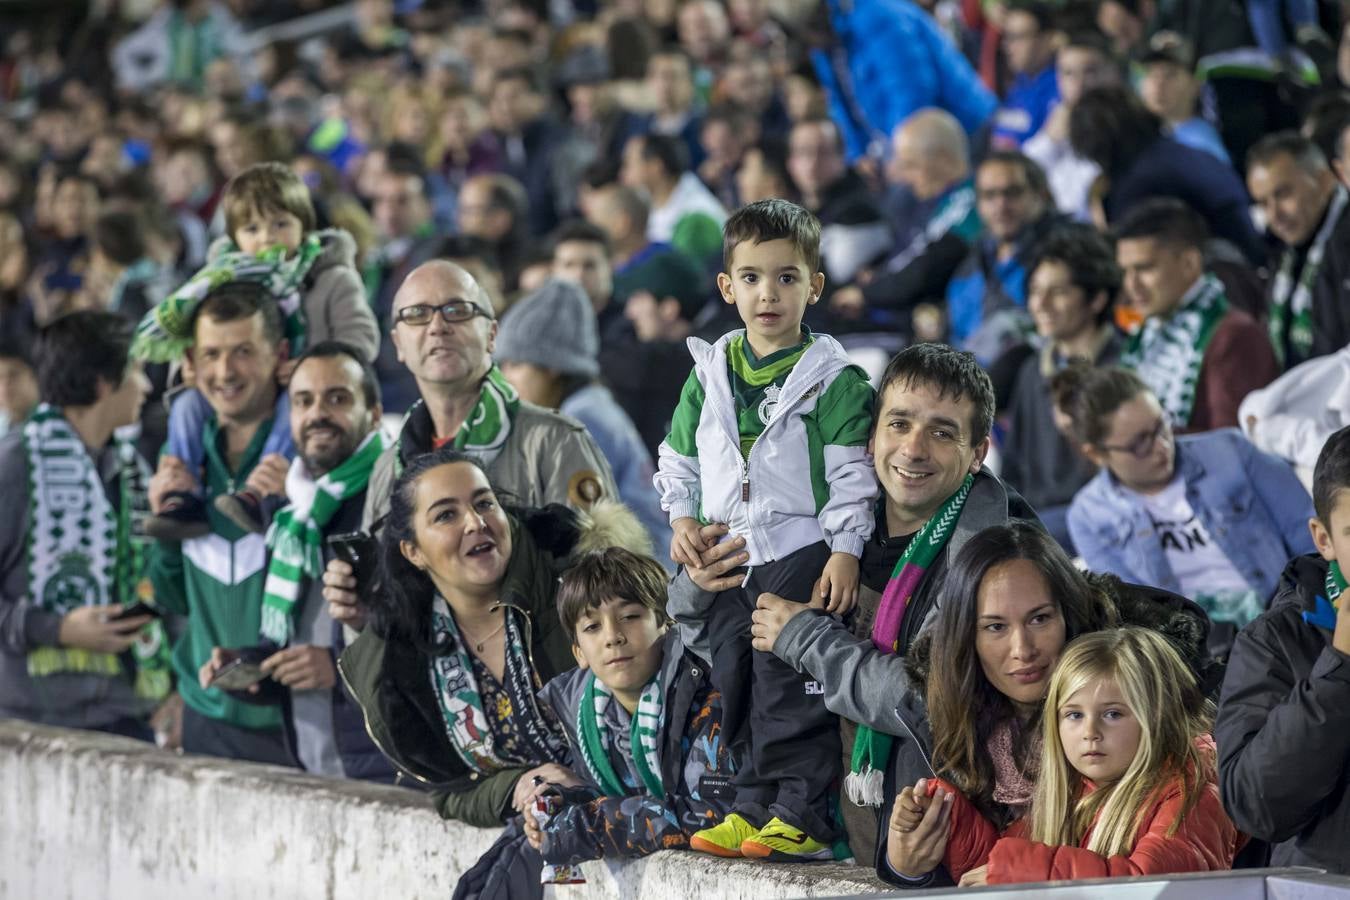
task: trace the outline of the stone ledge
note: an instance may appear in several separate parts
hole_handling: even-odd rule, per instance
[[[167,753],[137,742],[113,736],[0,720],[0,810],[0,841],[6,863],[0,867],[0,897],[87,900],[211,898],[215,900],[449,898],[459,877],[493,841],[497,832],[441,820],[418,794],[398,788],[316,778],[279,768]],[[569,900],[612,900],[717,897],[729,900],[848,895],[883,889],[869,869],[843,865],[797,866],[725,861],[690,853],[664,852],[640,861],[586,864],[587,884],[552,889],[552,896]]]

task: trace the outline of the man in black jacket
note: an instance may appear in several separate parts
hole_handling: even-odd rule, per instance
[[[1308,523],[1320,556],[1300,556],[1289,563],[1270,609],[1239,634],[1230,656],[1214,732],[1219,749],[1219,781],[1224,808],[1243,832],[1272,843],[1272,866],[1308,866],[1350,875],[1350,787],[1345,776],[1350,767],[1350,613],[1341,610],[1345,580],[1337,560],[1350,557],[1350,430],[1344,428],[1328,439],[1315,466],[1313,492],[1316,517]]]

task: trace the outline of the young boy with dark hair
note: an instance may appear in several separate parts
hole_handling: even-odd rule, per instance
[[[722,693],[726,720],[739,726],[733,738],[747,753],[736,776],[735,813],[691,838],[691,847],[720,856],[804,860],[829,859],[838,832],[832,797],[840,766],[838,724],[824,706],[821,686],[767,653],[750,649],[750,617],[762,592],[808,603],[814,585],[831,613],[845,613],[857,599],[859,556],[873,528],[877,482],[866,452],[875,397],[866,377],[831,337],[813,334],[801,324],[805,308],[819,299],[826,278],[820,269],[820,222],[805,209],[778,199],[745,205],[724,226],[724,271],[717,280],[724,302],[735,305],[746,327],[723,336],[714,346],[693,338],[687,342],[695,362],[662,447],[656,483],[675,533],[670,558],[683,565],[702,565],[702,524],[726,523],[730,534],[744,537],[750,562],[742,587],[718,594],[704,621],[712,654],[714,682]]]
[[[1214,731],[1219,750],[1219,779],[1223,806],[1241,831],[1272,844],[1271,866],[1309,866],[1350,875],[1350,859],[1345,850],[1350,828],[1350,785],[1344,775],[1350,767],[1350,609],[1342,567],[1350,558],[1350,427],[1332,434],[1322,449],[1312,477],[1315,515],[1308,523],[1318,554],[1295,557],[1287,566],[1270,608],[1239,633],[1229,658]]]
[[[730,807],[731,755],[721,736],[721,703],[698,648],[685,643],[698,637],[672,628],[665,610],[666,572],[654,559],[614,547],[585,556],[563,576],[558,592],[559,620],[571,638],[578,668],[553,679],[541,694],[565,727],[571,747],[574,769],[587,785],[562,790],[563,808],[541,829],[530,815],[523,817],[528,838],[548,864],[569,864],[605,857],[639,857],[661,850],[685,847],[694,831],[720,821]]]

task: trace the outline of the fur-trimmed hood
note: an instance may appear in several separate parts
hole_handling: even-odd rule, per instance
[[[1169,640],[1196,674],[1202,689],[1208,697],[1216,697],[1223,675],[1223,666],[1212,658],[1208,649],[1210,622],[1202,608],[1187,598],[1161,589],[1126,583],[1114,575],[1093,573],[1085,573],[1089,584],[1098,597],[1098,602],[1114,607],[1118,624],[1144,627],[1159,632]],[[930,629],[915,641],[905,659],[906,672],[914,685],[924,690],[931,667],[933,633]]]
[[[617,500],[605,499],[597,502],[584,512],[559,504],[551,504],[539,509],[510,509],[538,546],[552,555],[561,569],[567,568],[575,557],[585,553],[610,547],[621,547],[640,555],[650,556],[654,553],[650,536],[632,511]]]

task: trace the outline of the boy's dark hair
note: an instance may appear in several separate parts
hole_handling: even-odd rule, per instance
[[[132,265],[146,256],[146,221],[137,211],[127,208],[115,208],[102,211],[96,221],[94,231],[94,244],[101,252],[115,263],[124,267]]]
[[[744,206],[731,215],[724,225],[723,268],[730,275],[734,250],[740,243],[749,242],[757,244],[768,241],[786,239],[791,241],[795,249],[805,262],[810,277],[820,270],[820,249],[821,223],[813,214],[799,205],[780,199],[765,199]]]
[[[285,336],[280,307],[262,283],[254,281],[236,280],[224,284],[212,291],[195,309],[192,318],[192,334],[196,332],[197,324],[202,317],[209,317],[213,322],[224,323],[247,319],[260,313],[263,320],[263,335],[271,343],[279,343]]]
[[[1314,468],[1312,497],[1316,515],[1327,529],[1331,529],[1330,516],[1339,492],[1350,487],[1350,426],[1336,432],[1327,439],[1319,454]]]
[[[308,187],[287,165],[274,162],[264,162],[249,167],[234,177],[226,186],[222,199],[227,233],[233,238],[237,229],[243,225],[250,216],[272,212],[287,212],[300,220],[304,232],[308,233],[316,228],[316,215]]]
[[[653,133],[640,136],[643,160],[656,160],[670,179],[678,179],[690,166],[690,154],[685,141],[680,137]]]
[[[599,244],[603,249],[604,254],[607,259],[612,257],[612,247],[607,233],[597,226],[585,220],[578,219],[562,223],[552,234],[549,244],[550,257],[561,244],[572,242]]]
[[[970,445],[977,445],[990,434],[995,413],[995,393],[989,376],[979,365],[972,353],[936,343],[918,343],[905,348],[891,359],[881,379],[878,396],[883,397],[890,386],[897,384],[905,386],[923,385],[936,389],[942,399],[950,398],[957,401],[968,398],[973,402]],[[877,417],[883,412],[880,402],[877,407]]]
[[[1209,236],[1207,227],[1203,219],[1190,207],[1178,199],[1167,197],[1158,197],[1146,200],[1132,208],[1120,221],[1114,231],[1116,241],[1135,239],[1154,239],[1169,247],[1195,250],[1203,253],[1205,243]]]
[[[1112,320],[1114,303],[1123,279],[1122,271],[1116,260],[1113,246],[1109,240],[1092,226],[1080,223],[1067,223],[1051,230],[1042,241],[1035,246],[1027,268],[1028,280],[1040,265],[1046,262],[1060,263],[1068,268],[1072,284],[1083,290],[1089,303],[1101,292],[1105,291],[1109,300],[1097,315],[1098,325]]]
[[[589,552],[562,575],[557,593],[558,618],[572,643],[577,644],[576,625],[587,610],[597,609],[607,599],[617,597],[638,603],[654,612],[660,625],[671,621],[665,609],[668,577],[664,569],[653,558],[619,547]]]
[[[381,391],[377,376],[372,366],[354,346],[338,340],[326,340],[315,344],[307,349],[297,358],[293,372],[298,370],[305,361],[312,358],[327,359],[341,357],[349,358],[357,364],[361,371],[361,387],[364,400],[369,409],[381,403]]]
[[[1079,155],[1097,164],[1108,176],[1116,176],[1127,170],[1146,148],[1162,134],[1163,124],[1161,119],[1146,108],[1132,89],[1119,86],[1103,86],[1088,90],[1075,106],[1069,121],[1070,145]]]
[[[1077,443],[1099,446],[1108,434],[1110,417],[1124,404],[1150,390],[1134,371],[1119,367],[1097,367],[1086,361],[1077,361],[1053,375],[1048,384],[1053,405],[1069,418],[1071,435]]]
[[[101,378],[113,388],[119,387],[126,376],[133,330],[131,324],[118,314],[100,311],[76,311],[55,319],[39,332],[35,346],[35,369],[41,400],[57,407],[90,406],[98,400],[97,380]]]

